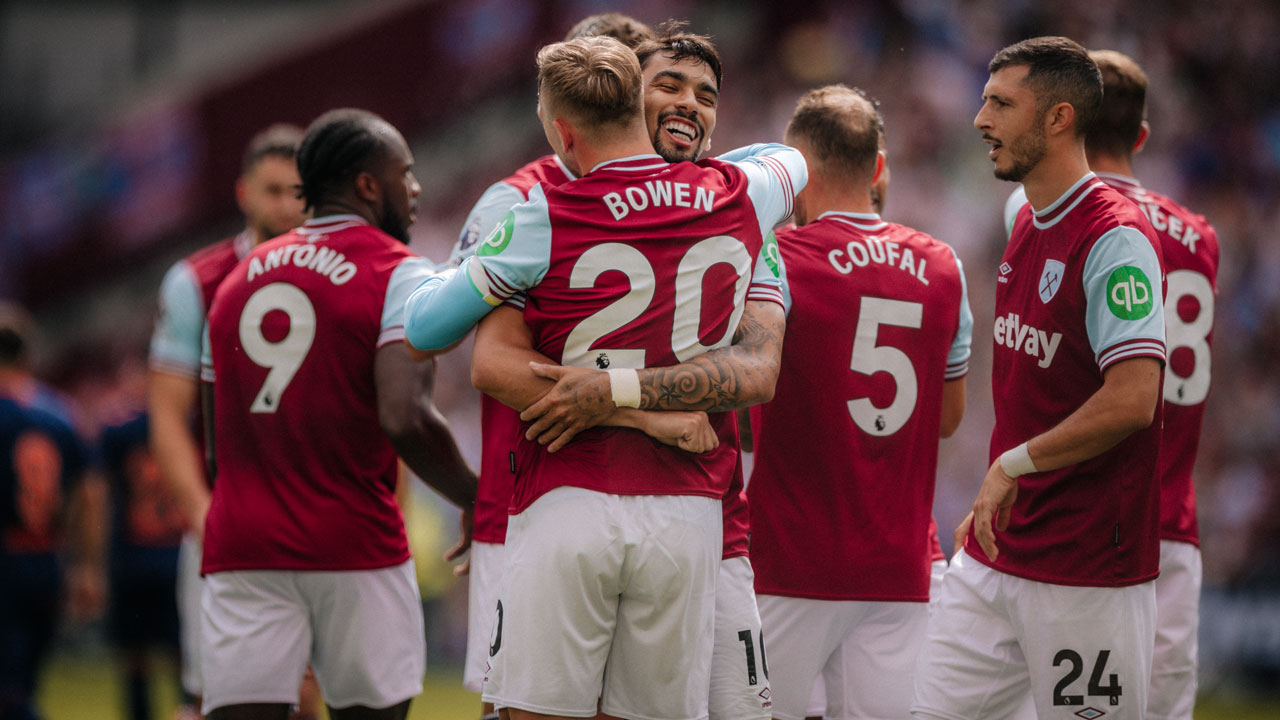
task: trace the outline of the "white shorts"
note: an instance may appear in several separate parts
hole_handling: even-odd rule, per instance
[[[811,717],[822,717],[827,711],[827,696],[823,677],[820,673],[815,679],[805,715]],[[932,561],[930,568],[930,577],[928,612],[931,616],[939,598],[942,579],[948,567],[948,562],[944,558]]]
[[[574,717],[595,717],[599,697],[601,710],[614,716],[655,720],[699,720],[707,717],[716,584],[722,547],[720,499],[691,496],[621,496],[562,486],[543,495],[523,512],[510,518],[506,546],[506,560],[490,650],[491,668],[485,682],[483,701],[538,713]]]
[[[204,580],[202,653],[204,684],[204,714],[221,706],[249,703],[298,703],[300,681],[309,660],[327,704],[335,708],[358,706],[383,709],[420,694],[426,661],[424,623],[413,560],[392,567],[365,571],[232,571],[209,574]]]
[[[807,716],[815,680],[821,676],[825,693],[825,708],[816,713],[831,720],[906,717],[911,700],[913,675],[918,650],[924,638],[928,619],[927,602],[914,602],[818,600],[760,594],[758,599],[762,620],[768,633],[772,660],[773,716],[782,720],[801,720]]]
[[[1155,582],[1157,610],[1157,623],[1147,717],[1151,720],[1191,720],[1197,686],[1199,605],[1202,581],[1202,562],[1200,549],[1190,543],[1162,540],[1160,544],[1160,575]]]
[[[1027,580],[989,568],[960,551],[944,578],[940,601],[920,657],[911,712],[915,717],[954,720],[979,717],[999,720],[1014,716],[1029,687],[1040,720],[1091,718],[1138,720],[1145,715],[1155,633],[1155,582],[1116,588],[1063,586]]]
[[[720,562],[715,599],[714,649],[711,664],[711,681],[709,701],[710,720],[766,720],[771,717],[771,698],[761,621],[754,591],[754,575],[749,559],[745,556],[725,559]]]
[[[179,642],[181,669],[181,684],[184,691],[193,696],[200,696],[203,691],[200,668],[201,607],[203,581],[200,575],[201,561],[201,544],[194,534],[185,533],[178,552],[176,594],[179,625]]]
[[[492,627],[501,583],[504,557],[504,545],[499,543],[473,542],[471,546],[468,580],[468,619],[467,646],[462,685],[469,691],[478,693],[482,691],[484,678],[487,670]]]

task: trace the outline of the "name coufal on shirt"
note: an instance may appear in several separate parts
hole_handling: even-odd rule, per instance
[[[357,267],[342,254],[326,247],[308,243],[291,243],[271,250],[267,253],[264,261],[255,255],[250,258],[247,280],[251,282],[260,275],[291,264],[296,267],[311,270],[325,276],[336,286],[341,286],[350,280],[357,272]]]
[[[667,207],[680,207],[698,209],[710,214],[714,203],[715,191],[688,183],[665,180],[650,180],[645,182],[643,188],[636,186],[626,188],[622,193],[616,192],[607,193],[601,198],[616,220],[621,220],[633,211],[639,212],[650,208]]]
[[[864,243],[858,239],[850,240],[843,251],[839,249],[830,250],[828,258],[834,268],[839,272],[846,275],[852,273],[854,266],[865,267],[872,262],[901,270],[916,279],[925,286],[930,285],[925,273],[927,261],[923,257],[917,261],[911,247],[903,248],[897,242],[885,241],[876,236],[867,236]]]

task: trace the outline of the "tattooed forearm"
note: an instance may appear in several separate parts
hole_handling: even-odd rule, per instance
[[[639,370],[642,395],[641,409],[726,411],[765,402],[772,398],[778,374],[785,320],[782,308],[774,303],[763,301],[749,301],[741,319],[732,345],[705,353],[690,360],[673,366]]]

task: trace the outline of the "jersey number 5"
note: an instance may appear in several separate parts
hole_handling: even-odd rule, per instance
[[[256,364],[268,369],[268,373],[250,408],[251,413],[274,413],[278,410],[280,398],[303,362],[314,341],[316,329],[316,317],[313,304],[303,291],[290,283],[276,282],[262,287],[253,293],[242,310],[239,326],[240,343],[246,355]],[[264,331],[264,322],[269,314],[276,311],[282,312],[288,317],[288,329],[283,336],[275,340],[269,339]]]
[[[862,297],[850,362],[850,370],[870,377],[879,372],[889,372],[896,385],[893,399],[885,408],[877,408],[867,396],[847,401],[849,413],[859,428],[870,435],[882,437],[894,434],[906,424],[915,410],[918,394],[917,375],[910,358],[898,348],[877,344],[880,325],[885,325],[921,329],[923,304],[873,297]]]

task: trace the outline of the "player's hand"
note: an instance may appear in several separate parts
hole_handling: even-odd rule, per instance
[[[612,398],[609,375],[602,371],[530,362],[530,367],[537,376],[553,380],[557,383],[540,399],[521,413],[521,419],[532,424],[526,433],[526,439],[548,446],[548,452],[556,452],[571,440],[578,432],[598,425],[610,416],[616,408]]]
[[[665,444],[675,446],[687,452],[702,453],[715,449],[719,443],[719,439],[709,422],[707,414],[701,411],[652,411],[646,413],[646,434]]]
[[[459,529],[459,540],[455,545],[444,553],[443,559],[450,563],[467,554],[471,547],[474,517],[474,508],[466,508],[460,512]],[[453,574],[458,578],[469,574],[469,556],[453,567]]]
[[[974,516],[974,512],[970,511],[962,522],[956,529],[954,533],[954,542],[952,555],[962,549],[966,540],[973,522]]]
[[[1016,498],[1017,492],[1017,481],[1004,473],[998,458],[988,470],[972,509],[974,533],[975,537],[983,551],[991,561],[995,561],[999,553],[995,543],[993,527],[1004,532],[1009,524],[1010,510]]]

